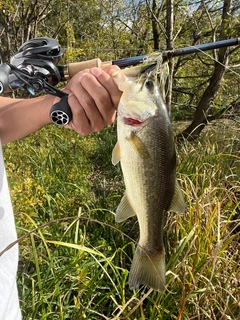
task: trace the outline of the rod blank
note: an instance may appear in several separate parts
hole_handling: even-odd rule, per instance
[[[221,47],[234,46],[240,44],[240,38],[233,38],[235,39],[230,39],[218,41],[210,43],[202,44],[195,46],[186,47],[181,49],[177,49],[172,51],[162,51],[163,58],[168,59],[172,57],[180,56],[194,53],[206,51],[221,48]],[[113,65],[117,65],[121,68],[123,68],[136,65],[140,63],[148,56],[144,55],[140,56],[133,57],[117,60],[113,60],[112,63]]]

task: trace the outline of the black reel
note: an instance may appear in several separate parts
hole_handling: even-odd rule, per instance
[[[39,74],[47,79],[48,83],[55,85],[61,81],[61,77],[57,65],[61,58],[63,57],[64,51],[55,39],[44,37],[39,37],[27,41],[19,48],[18,52],[11,57],[10,64],[13,65],[19,69],[26,69],[28,70],[30,66],[34,66],[34,72]]]
[[[22,44],[18,51],[11,59],[11,63],[17,66],[17,65],[21,64],[24,60],[29,58],[31,59],[35,59],[39,60],[41,59],[45,61],[47,60],[51,61],[56,65],[62,57],[64,52],[63,51],[63,50],[56,40],[51,38],[45,37],[37,37],[39,38],[34,38],[25,42],[26,43]]]
[[[39,37],[27,41],[23,44],[22,44],[17,53],[12,56],[9,64],[7,63],[3,70],[9,71],[9,66],[11,71],[10,76],[3,76],[3,79],[0,79],[4,83],[2,87],[6,89],[6,79],[9,79],[8,84],[12,90],[23,88],[34,95],[37,93],[41,92],[57,96],[61,98],[61,101],[53,106],[50,111],[50,118],[52,122],[58,125],[63,126],[69,123],[73,117],[67,99],[67,94],[53,86],[64,80],[61,76],[59,69],[57,65],[63,56],[64,51],[55,39],[44,37]]]

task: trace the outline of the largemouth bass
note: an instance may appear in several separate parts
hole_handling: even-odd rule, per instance
[[[142,67],[135,67],[122,70],[113,75],[113,79],[123,93],[119,103],[117,114],[117,129],[118,141],[113,151],[112,162],[115,166],[120,160],[126,189],[125,193],[116,211],[116,221],[121,222],[132,216],[137,215],[140,231],[140,238],[133,259],[129,277],[129,289],[134,289],[141,285],[145,285],[162,292],[165,286],[165,253],[163,239],[163,232],[168,211],[185,212],[185,203],[180,188],[176,181],[176,154],[172,130],[168,112],[161,93],[165,78],[163,66],[148,72],[141,73]]]

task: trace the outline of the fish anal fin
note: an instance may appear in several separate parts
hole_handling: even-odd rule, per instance
[[[145,159],[149,157],[149,153],[146,147],[139,137],[135,134],[133,132],[129,138],[127,138],[127,139],[133,148],[137,153],[139,155],[141,159]]]
[[[135,211],[133,210],[129,202],[126,192],[125,193],[118,207],[117,208],[115,218],[116,222],[121,222],[131,217],[136,215]]]
[[[119,142],[117,142],[114,147],[112,153],[112,163],[114,166],[120,161],[121,157],[120,147]]]
[[[129,286],[132,291],[137,288],[141,285],[145,285],[157,291],[162,292],[165,288],[165,253],[163,248],[162,252],[155,254],[149,254],[142,248],[138,244],[135,254],[133,258],[132,265],[130,270],[129,279]]]
[[[179,213],[184,213],[186,209],[186,206],[181,189],[177,181],[175,183],[175,191],[170,207],[168,211]]]

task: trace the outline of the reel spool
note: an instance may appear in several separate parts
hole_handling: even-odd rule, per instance
[[[61,81],[61,76],[58,69],[57,65],[63,56],[64,51],[55,39],[50,38],[46,37],[40,37],[31,39],[22,44],[17,53],[12,56],[10,60],[10,64],[15,66],[19,69],[28,69],[31,65],[41,75],[47,78],[48,82],[54,86]]]

